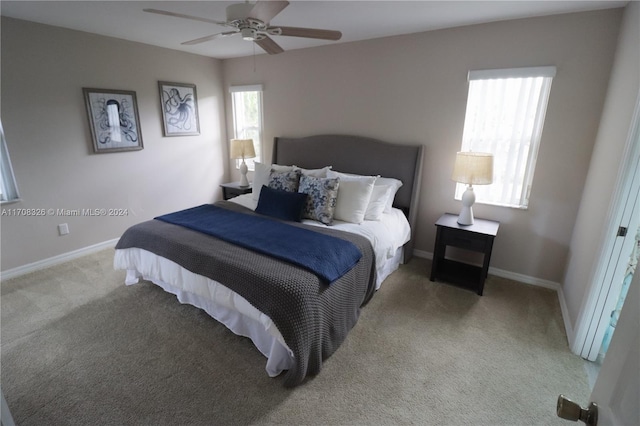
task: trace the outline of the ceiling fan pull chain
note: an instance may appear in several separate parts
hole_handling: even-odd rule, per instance
[[[254,43],[252,44],[253,52],[253,71],[255,74],[256,70],[256,55],[255,48],[256,44]]]

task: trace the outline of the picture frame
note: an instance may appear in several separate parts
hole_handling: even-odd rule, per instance
[[[160,97],[161,111],[163,123],[163,133],[165,137],[178,136],[193,136],[200,135],[196,85],[193,84],[159,81],[158,85]]]
[[[105,153],[143,150],[143,144],[136,95],[135,91],[89,88],[83,88],[84,99],[88,117],[94,152],[99,153]]]

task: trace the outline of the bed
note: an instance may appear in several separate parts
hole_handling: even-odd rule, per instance
[[[242,242],[231,242],[219,235],[213,236],[175,221],[177,213],[158,218],[133,226],[124,233],[116,247],[114,268],[126,270],[125,284],[134,285],[141,279],[150,281],[176,296],[179,301],[202,309],[236,334],[250,338],[258,350],[267,358],[266,372],[273,377],[285,372],[284,386],[295,386],[319,372],[323,362],[338,348],[357,321],[360,310],[370,299],[388,275],[411,257],[422,160],[422,147],[387,143],[369,138],[340,135],[322,135],[300,138],[274,138],[272,163],[307,171],[327,169],[340,174],[343,183],[352,178],[345,175],[378,176],[402,182],[393,199],[393,209],[388,208],[377,219],[354,223],[335,219],[330,225],[308,219],[293,223],[286,222],[282,232],[296,231],[296,244],[308,236],[356,247],[361,256],[332,282],[303,265],[294,265],[288,260],[265,255]],[[254,189],[254,193],[196,208],[233,220],[246,220],[260,229],[265,218],[254,211],[262,201]],[[292,239],[269,234],[271,238],[287,241]],[[231,222],[236,229],[246,227]],[[257,170],[253,183],[258,181]],[[271,222],[283,222],[267,218]],[[213,221],[223,223],[216,217]]]

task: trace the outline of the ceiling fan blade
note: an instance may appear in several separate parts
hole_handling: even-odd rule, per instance
[[[143,9],[144,12],[153,13],[162,15],[182,18],[194,20],[203,22],[216,24],[221,25],[227,25],[227,23],[223,21],[218,21],[200,17],[171,12],[162,10],[154,9],[150,9],[146,8],[148,9]]]
[[[183,45],[193,45],[198,44],[212,40],[216,38],[228,36],[237,34],[239,32],[235,31],[230,31],[228,32],[224,32],[211,35],[192,40],[181,43]]]
[[[257,45],[261,47],[267,53],[271,55],[281,53],[285,51],[273,40],[269,37],[262,38],[264,39],[254,41]]]
[[[310,28],[288,27],[281,26],[276,28],[280,28],[282,36],[286,36],[299,37],[319,39],[328,40],[338,40],[342,37],[342,33],[340,31],[317,29]]]
[[[289,1],[278,1],[258,0],[254,7],[251,10],[248,17],[260,20],[264,23],[268,23],[278,14],[285,8],[289,5]]]

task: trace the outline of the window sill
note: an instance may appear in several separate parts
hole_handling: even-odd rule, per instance
[[[2,200],[0,201],[0,205],[7,205],[20,202],[24,201],[20,198],[15,198],[17,199],[7,200]]]
[[[491,206],[502,207],[511,208],[519,210],[528,210],[528,205],[516,205],[506,204],[487,202],[480,201],[476,200],[474,204],[475,205],[486,205]],[[461,201],[461,199],[456,197],[453,198],[457,201]]]

